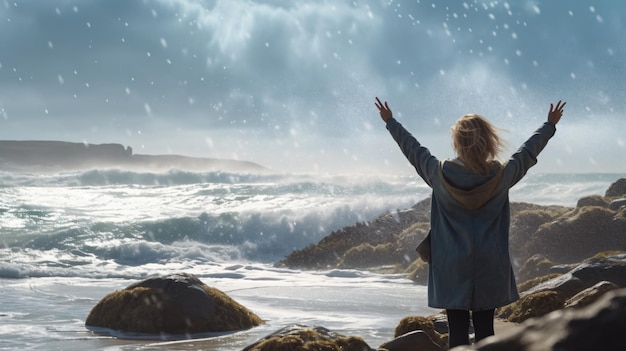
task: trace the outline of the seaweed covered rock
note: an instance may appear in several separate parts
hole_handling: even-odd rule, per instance
[[[409,316],[402,319],[395,328],[394,337],[397,338],[412,332],[419,331],[423,332],[430,340],[442,349],[446,349],[448,341],[447,328],[447,323],[444,331],[438,327],[437,321],[440,316],[436,315],[435,315],[425,317],[421,316]],[[413,336],[417,337],[421,338],[421,336]]]
[[[525,246],[525,251],[535,254],[540,254],[553,261],[566,263],[579,262],[600,252],[612,250],[626,250],[626,218],[620,217],[620,214],[605,207],[593,206],[579,207],[561,216],[555,221],[542,225],[531,238]]]
[[[577,207],[596,206],[603,207],[608,207],[609,203],[609,199],[603,196],[597,195],[589,195],[591,196],[587,196],[580,198],[577,202],[576,208]]]
[[[174,274],[169,276],[149,278],[140,282],[133,284],[122,290],[111,293],[104,297],[90,312],[85,323],[88,328],[93,327],[105,328],[125,332],[153,334],[184,334],[241,330],[248,329],[264,323],[259,317],[221,291],[206,285],[193,275],[185,274]]]
[[[333,332],[323,327],[310,327],[296,324],[285,327],[244,348],[243,351],[301,351],[312,350],[335,351],[374,351],[361,337],[346,336]]]
[[[349,268],[386,265],[391,265],[401,261],[401,257],[397,257],[402,254],[392,243],[380,244],[374,246],[368,243],[365,243],[349,249],[343,256],[338,265],[339,268]]]
[[[523,296],[518,301],[498,309],[497,317],[516,323],[519,323],[533,317],[538,317],[562,308],[567,298],[567,296],[560,292],[555,290],[546,290],[529,293]]]
[[[543,282],[523,292],[521,297],[518,301],[498,309],[497,316],[512,322],[522,322],[529,318],[541,316],[553,311],[564,308],[573,297],[586,289],[591,288],[601,282],[609,282],[620,288],[626,288],[626,253],[608,253],[595,256],[584,261],[569,272]],[[585,303],[587,304],[600,297],[602,294],[587,294]]]
[[[399,336],[388,342],[381,344],[379,350],[396,351],[443,351],[445,348],[435,343],[427,334],[420,330],[415,330]]]
[[[408,280],[409,279],[420,285],[427,285],[428,281],[428,277],[429,271],[428,273],[429,266],[428,268],[428,263],[423,261],[419,259],[410,264],[406,271]]]
[[[410,209],[384,213],[373,221],[366,223],[359,223],[331,233],[316,244],[293,252],[284,259],[275,266],[299,269],[358,268],[369,268],[384,264],[400,264],[404,268],[417,258],[414,250],[420,239],[426,236],[429,225],[430,197],[419,202]]]
[[[585,308],[559,310],[542,317],[528,320],[519,327],[508,332],[485,339],[475,345],[467,346],[461,346],[451,349],[455,351],[468,351],[472,350],[493,351],[541,351],[558,350],[577,351],[600,350],[626,350],[626,345],[626,295],[626,289],[609,291],[598,300]]]
[[[542,255],[536,254],[530,258],[517,270],[516,275],[517,279],[522,282],[538,277],[544,276],[550,273],[551,268],[556,264]]]

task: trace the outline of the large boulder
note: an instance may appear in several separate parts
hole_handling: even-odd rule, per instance
[[[601,282],[609,282],[620,288],[626,288],[626,253],[620,253],[612,254],[608,253],[604,255],[598,255],[584,261],[569,272],[543,282],[523,292],[519,300],[511,304],[498,309],[497,316],[510,321],[519,323],[533,317],[538,317],[572,304],[572,298],[584,290],[592,287]],[[600,294],[588,293],[585,298],[587,304],[598,298]]]
[[[552,268],[555,264],[542,255],[536,254],[531,257],[520,267],[518,269],[516,273],[516,277],[520,282],[524,282],[531,279],[538,277],[544,276],[550,273]]]
[[[577,351],[600,350],[626,350],[626,289],[609,291],[593,304],[584,308],[558,310],[540,318],[531,319],[523,323],[520,327],[512,329],[507,333],[490,337],[474,345],[454,347],[451,351],[468,351],[472,350],[493,351],[547,351],[558,350]]]
[[[243,306],[219,290],[206,285],[193,275],[185,274],[175,274],[162,277],[149,278],[140,282],[133,284],[122,290],[111,293],[104,297],[90,312],[85,323],[87,328],[96,327],[126,332],[153,334],[185,334],[242,330],[262,324],[263,320]]]
[[[310,327],[296,324],[285,327],[244,348],[243,351],[304,351],[309,350],[332,351],[374,351],[361,337],[346,336],[333,332],[323,327]]]
[[[611,282],[605,281],[601,281],[593,286],[583,290],[572,297],[565,302],[565,308],[579,308],[587,306],[599,299],[599,297],[609,291],[619,289],[619,286]]]
[[[534,254],[540,254],[552,261],[562,263],[579,262],[600,252],[612,250],[626,250],[626,220],[620,212],[613,211],[605,207],[593,206],[587,206],[575,209],[563,215],[556,220],[540,226],[524,247],[524,251]]]
[[[441,323],[440,319],[441,315],[432,315],[427,317],[419,316],[408,316],[400,320],[394,331],[394,336],[396,339],[401,338],[401,340],[424,339],[423,335],[414,334],[410,336],[406,335],[418,331],[423,332],[430,340],[433,343],[442,349],[447,348],[448,338],[447,322]],[[396,344],[402,344],[400,341]],[[441,325],[445,323],[445,327]],[[429,344],[426,341],[425,344]]]
[[[608,207],[609,202],[609,198],[599,195],[589,195],[591,196],[586,196],[579,199],[576,206],[578,208],[582,207],[591,206]]]
[[[608,208],[614,211],[618,211],[622,208],[626,207],[626,198],[620,198],[610,201]]]
[[[620,197],[626,195],[626,178],[620,178],[609,186],[605,193],[606,198],[607,197]]]
[[[424,332],[420,330],[415,330],[399,336],[390,341],[383,343],[378,350],[395,351],[442,351],[447,349],[437,344]]]

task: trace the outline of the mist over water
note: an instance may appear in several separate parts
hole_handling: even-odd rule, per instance
[[[360,222],[367,222],[385,211],[402,209],[412,206],[418,198],[428,196],[427,187],[404,177],[383,178],[373,177],[357,179],[343,176],[312,177],[304,175],[195,173],[177,172],[157,174],[94,170],[57,176],[56,186],[51,177],[38,186],[31,175],[3,177],[1,208],[3,255],[3,275],[8,276],[127,275],[123,269],[111,269],[111,265],[132,269],[152,264],[167,264],[176,262],[201,263],[243,261],[273,262],[286,256],[292,251],[317,242],[332,231]]]
[[[275,263],[296,250],[318,242],[333,231],[359,223],[367,223],[387,211],[403,210],[430,196],[430,190],[418,177],[394,176],[373,176],[268,174],[200,173],[173,171],[166,173],[139,173],[116,170],[89,170],[48,176],[44,180],[33,174],[2,174],[0,190],[0,222],[2,229],[0,256],[0,276],[12,278],[45,276],[110,277],[133,277],[151,274],[157,264],[160,272],[231,262]],[[528,176],[511,191],[511,201],[574,206],[579,197],[602,193],[618,176],[613,174],[540,174]]]

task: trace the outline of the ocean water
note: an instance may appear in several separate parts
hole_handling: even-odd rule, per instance
[[[347,335],[361,336],[374,348],[393,337],[393,329],[403,316],[426,315],[435,312],[426,306],[426,287],[414,284],[401,275],[384,275],[355,270],[306,271],[274,268],[273,264],[295,250],[317,242],[332,231],[360,222],[368,222],[384,212],[405,209],[428,196],[430,189],[414,176],[273,174],[197,173],[174,171],[163,173],[144,173],[115,170],[91,170],[53,174],[0,173],[0,350],[238,350],[268,334],[290,324],[319,325]],[[206,283],[223,291],[267,321],[265,325],[245,331],[215,335],[198,335],[195,339],[149,338],[113,333],[95,333],[86,329],[84,322],[91,308],[105,295],[149,276],[181,272],[195,274]],[[530,174],[510,192],[511,201],[517,201],[574,206],[580,197],[595,194],[602,195],[611,183],[625,175],[613,174]]]

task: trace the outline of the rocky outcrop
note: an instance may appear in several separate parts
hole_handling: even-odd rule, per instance
[[[189,157],[177,155],[146,155],[134,154],[131,147],[125,147],[119,144],[95,144],[54,141],[5,141],[0,141],[0,166],[6,171],[32,170],[40,172],[100,168],[120,168],[132,170],[163,171],[174,169],[193,171],[260,171],[266,168],[252,162],[206,158]]]
[[[540,226],[518,253],[518,259],[526,260],[522,253],[539,254],[556,263],[566,263],[579,262],[600,252],[612,250],[626,250],[626,218],[622,212],[617,212],[605,207],[593,206],[585,206],[573,210],[564,214],[555,220]]]
[[[598,298],[602,293],[615,288],[626,288],[626,252],[617,254],[610,253],[598,255],[584,261],[573,269],[566,273],[540,283],[521,293],[521,298],[515,302],[498,310],[497,316],[513,322],[522,322],[530,318],[542,316],[550,312],[568,307],[584,306]]]
[[[554,266],[579,262],[600,252],[611,250],[626,250],[626,206],[622,206],[621,200],[598,195],[582,197],[575,208],[559,206],[546,206],[524,203],[511,203],[510,248],[516,274],[520,282],[553,272]],[[429,197],[407,210],[384,214],[369,223],[361,223],[333,232],[318,243],[294,252],[275,265],[299,269],[323,269],[346,268],[365,269],[383,272],[404,273],[421,284],[426,284],[427,268],[415,253],[416,245],[428,234],[430,202]]]
[[[609,186],[605,193],[605,197],[622,197],[626,195],[626,178],[620,178]]]
[[[429,224],[429,217],[430,199],[425,199],[409,209],[392,213],[386,213],[369,223],[359,223],[331,233],[317,244],[293,252],[286,258],[276,264],[276,266],[303,269],[358,268],[368,268],[383,265],[398,265],[398,269],[403,270],[415,259],[415,248],[420,240],[427,235]]]
[[[259,317],[221,291],[206,285],[193,275],[183,274],[178,274],[161,277],[150,278],[132,285],[120,291],[116,291],[104,297],[90,312],[85,323],[87,328],[97,327],[110,329],[123,332],[154,334],[177,334],[184,335],[198,333],[231,331],[248,329],[264,323]]]
[[[505,320],[516,326],[510,331],[523,330],[514,334],[504,334],[489,338],[474,346],[460,347],[453,350],[525,351],[556,350],[620,350],[626,347],[626,337],[617,331],[624,329],[626,318],[626,231],[626,208],[620,203],[621,190],[612,189],[606,196],[594,195],[581,198],[575,208],[518,203],[511,203],[511,251],[514,261],[524,263],[516,265],[522,298],[516,302],[497,310],[498,321]],[[410,278],[423,285],[427,283],[428,264],[418,259],[414,248],[428,232],[430,198],[426,199],[408,210],[384,214],[370,223],[361,223],[332,233],[317,244],[295,252],[277,265],[307,269],[392,267],[406,272]],[[428,316],[408,316],[399,322],[393,339],[381,345],[378,350],[398,351],[421,350],[445,350],[447,343],[447,321],[444,314]],[[269,350],[307,350],[304,343],[308,336],[293,337],[288,334],[279,337],[274,334],[263,340],[273,340]],[[324,349],[339,350],[338,345],[333,344]],[[244,350],[262,350],[257,348],[248,348]],[[295,349],[284,345],[296,345]]]
[[[300,351],[313,350],[336,351],[374,351],[361,337],[345,336],[331,331],[323,327],[310,327],[302,325],[292,325],[281,329],[271,334],[251,345],[244,348],[243,351]]]
[[[428,338],[432,344],[436,345],[439,349],[446,349],[448,342],[448,330],[446,317],[442,315],[432,315],[427,317],[417,316],[409,316],[402,319],[395,328],[394,335],[395,340],[399,338],[402,339],[407,339],[406,335],[413,333],[417,331],[424,333]],[[417,337],[423,339],[423,336],[419,335],[413,335],[410,339]],[[395,351],[395,349],[388,346],[384,348]],[[391,345],[396,345],[401,343],[394,343]]]
[[[441,351],[447,349],[436,343],[424,332],[420,330],[415,331],[412,331],[397,337],[390,341],[382,344],[378,350],[391,351]]]
[[[558,310],[539,318],[529,320],[509,333],[488,338],[474,345],[453,348],[452,351],[468,351],[472,350],[495,351],[545,351],[558,350],[577,351],[600,350],[626,350],[626,344],[626,294],[626,289],[612,290],[605,294],[597,301],[585,308]]]

